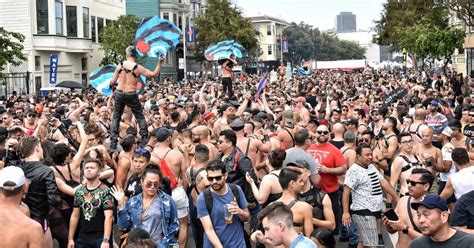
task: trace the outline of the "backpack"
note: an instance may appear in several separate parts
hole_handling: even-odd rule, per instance
[[[206,168],[200,168],[197,170],[195,172],[191,166],[190,171],[190,181],[191,181],[189,186],[187,190],[187,194],[189,195],[193,189],[195,189],[197,194],[199,194],[200,193],[197,188],[196,181],[197,176],[204,170],[206,170]]]

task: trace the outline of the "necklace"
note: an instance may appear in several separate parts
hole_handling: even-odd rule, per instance
[[[157,194],[155,194],[151,200],[147,207],[144,207],[144,203],[142,206],[143,212],[140,218],[142,222],[143,222],[146,216],[148,211],[152,204]]]

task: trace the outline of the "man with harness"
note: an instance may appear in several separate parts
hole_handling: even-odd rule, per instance
[[[155,77],[160,73],[161,65],[165,58],[161,57],[154,71],[150,71],[144,67],[139,65],[135,62],[137,55],[135,48],[136,47],[130,46],[126,49],[126,60],[119,65],[116,69],[113,77],[111,80],[110,84],[114,85],[118,79],[119,83],[114,93],[115,105],[110,131],[111,144],[110,145],[110,150],[116,150],[118,141],[120,119],[126,106],[130,107],[139,125],[140,130],[141,142],[142,148],[146,145],[148,138],[147,126],[142,107],[138,97],[137,86],[140,80],[140,75],[144,75],[148,78]]]

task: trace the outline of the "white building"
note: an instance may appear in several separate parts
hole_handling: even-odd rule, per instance
[[[377,44],[372,42],[373,36],[377,33],[370,31],[357,31],[359,32],[336,33],[337,37],[341,40],[353,41],[358,44],[362,47],[366,49],[365,56],[368,63],[378,63],[390,59],[389,57],[388,48],[384,46],[381,46]]]
[[[285,27],[289,26],[289,23],[282,19],[265,15],[259,15],[257,16],[253,16],[247,17],[250,19],[256,30],[260,32],[260,36],[258,38],[260,49],[262,54],[259,57],[259,61],[270,63],[274,63],[279,64],[279,61],[281,61],[281,50],[280,37],[282,32]]]
[[[42,87],[50,87],[50,56],[56,53],[59,57],[58,62],[57,83],[66,80],[72,80],[86,84],[88,76],[94,69],[98,67],[103,56],[103,52],[99,48],[99,33],[109,23],[125,13],[124,0],[34,0],[0,0],[0,25],[9,31],[21,33],[25,36],[24,53],[28,59],[24,64],[16,68],[8,67],[6,72],[31,72],[30,81],[30,92],[37,92]]]

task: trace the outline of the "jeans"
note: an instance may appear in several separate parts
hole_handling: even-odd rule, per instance
[[[334,233],[338,233],[341,225],[342,225],[342,208],[340,202],[341,195],[342,195],[340,190],[337,190],[337,191],[330,193],[328,193],[332,203],[332,208],[335,218],[335,222],[336,226],[333,232]]]
[[[148,139],[148,133],[146,121],[143,112],[142,106],[138,98],[138,94],[134,93],[126,93],[118,91],[114,92],[115,103],[115,107],[113,112],[113,116],[111,126],[111,148],[114,149],[116,148],[118,142],[119,130],[119,126],[121,119],[125,106],[131,107],[132,112],[135,117],[140,129],[139,133],[142,139],[141,144],[142,148],[147,143]]]
[[[340,238],[343,238],[348,237],[349,239],[349,243],[352,244],[356,244],[357,246],[358,241],[357,226],[352,220],[348,229],[345,225],[341,225],[339,230],[340,232]]]
[[[193,195],[189,194],[189,213],[191,222],[192,230],[194,237],[196,248],[202,248],[203,246],[203,240],[204,230],[201,222],[197,216],[197,210],[193,203],[192,196]]]
[[[79,238],[75,243],[75,247],[78,248],[100,248],[102,243],[103,239],[102,237],[98,238],[82,238],[84,239]],[[110,247],[113,247],[113,243],[111,239],[109,242]]]
[[[224,77],[222,78],[223,90],[223,94],[226,94],[227,91],[230,97],[231,96],[233,95],[232,83],[232,81],[231,77]]]

